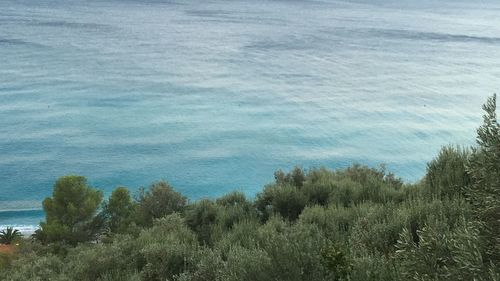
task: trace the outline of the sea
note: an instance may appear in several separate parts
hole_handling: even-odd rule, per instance
[[[500,1],[492,0],[182,0],[0,0],[0,229],[12,225],[26,233],[32,232],[44,217],[41,201],[52,194],[53,184],[60,176],[74,174],[86,176],[89,184],[108,195],[117,186],[129,187],[133,193],[157,180],[166,180],[191,200],[216,197],[234,190],[242,191],[251,198],[273,179],[273,172],[278,169],[289,170],[296,165],[309,169],[316,167],[341,168],[357,163],[377,167],[381,164],[408,183],[416,182],[425,174],[426,164],[446,144],[473,145],[482,117],[481,107],[487,97],[500,90]]]

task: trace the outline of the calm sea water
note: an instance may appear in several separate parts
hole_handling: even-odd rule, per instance
[[[407,181],[417,181],[424,173],[426,164],[444,144],[472,144],[481,116],[480,106],[486,97],[500,88],[500,1],[418,1],[414,0],[314,1],[229,0],[225,1],[184,1],[0,0],[0,211],[0,226],[16,225],[25,229],[37,224],[43,216],[40,201],[50,195],[55,178],[68,174],[85,175],[91,184],[109,193],[115,186],[122,185],[135,189],[164,178],[190,198],[213,197],[237,189],[252,195],[272,180],[275,169],[289,169],[295,165],[337,168],[357,162],[373,165],[385,163],[389,169]]]

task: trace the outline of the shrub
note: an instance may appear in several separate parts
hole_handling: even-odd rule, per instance
[[[139,249],[132,238],[128,236],[117,236],[112,243],[101,243],[94,245],[82,245],[70,250],[66,258],[67,262],[65,266],[68,270],[68,275],[74,280],[91,281],[103,278],[117,278],[120,274],[125,275],[132,274],[138,270],[139,262]]]
[[[394,251],[394,246],[396,243],[400,232],[403,228],[405,222],[397,219],[397,215],[394,205],[387,205],[383,206],[370,204],[372,205],[363,205],[365,215],[359,217],[356,221],[353,227],[349,243],[355,253],[366,253],[374,255],[384,255],[387,259]]]
[[[196,265],[190,271],[186,271],[180,274],[178,281],[200,281],[219,280],[223,280],[221,277],[223,273],[226,263],[227,262],[223,261],[221,255],[219,251],[206,248],[199,249],[200,250],[195,258],[196,260]]]
[[[189,206],[185,213],[185,220],[187,224],[197,235],[200,243],[210,245],[212,244],[211,235],[213,225],[216,221],[218,214],[218,206],[213,202],[207,199],[203,199]]]
[[[154,219],[161,218],[173,213],[182,211],[187,203],[187,199],[178,192],[176,192],[168,183],[161,181],[152,184],[148,190],[141,189],[139,194],[136,218],[137,224],[145,226],[151,226]]]
[[[500,266],[500,237],[497,232],[500,228],[500,125],[497,120],[496,109],[496,95],[492,95],[487,101],[483,108],[485,112],[483,119],[483,123],[477,131],[477,141],[478,147],[474,149],[467,169],[472,179],[472,183],[467,190],[468,201],[472,204],[475,217],[483,223],[481,232],[485,245],[486,250],[485,255],[486,262],[492,262],[496,267]]]
[[[184,221],[179,214],[173,214],[164,218],[156,220],[152,228],[143,231],[138,238],[138,242],[141,248],[140,253],[143,255],[145,263],[141,273],[142,277],[147,280],[176,280],[183,272],[195,269],[195,263],[198,252],[198,242],[195,234],[186,226]]]
[[[347,243],[352,227],[359,216],[358,212],[358,208],[348,208],[340,206],[333,205],[326,207],[316,206],[308,207],[300,214],[299,223],[306,224],[315,224],[324,234],[329,239],[333,241]]]
[[[352,270],[352,263],[347,255],[345,250],[338,246],[333,244],[331,245],[324,249],[323,248],[322,255],[323,261],[327,269],[330,271],[331,279],[336,281],[343,280],[350,280],[349,277]]]
[[[262,194],[258,194],[256,204],[258,208],[265,217],[269,217],[271,214],[276,213],[289,220],[292,221],[296,220],[307,204],[307,198],[297,187],[289,185],[272,185],[266,187]]]
[[[365,253],[366,254],[355,256],[357,257],[352,258],[352,267],[349,276],[350,281],[394,281],[405,280],[398,277],[396,268],[392,260],[387,260],[384,256],[380,255],[376,255]]]
[[[271,264],[271,269],[267,275],[269,280],[288,280],[292,281],[307,280],[315,281],[324,280],[329,276],[329,272],[322,262],[321,252],[327,246],[329,242],[324,236],[318,228],[312,225],[295,224],[291,226],[274,216],[263,226],[259,230],[259,248],[264,250],[270,258]]]
[[[430,195],[437,196],[441,198],[450,198],[464,194],[464,190],[470,183],[470,178],[466,170],[467,161],[470,155],[469,150],[458,147],[446,146],[442,148],[437,157],[427,164],[427,172],[425,178],[426,185],[429,190]]]
[[[239,246],[236,246],[231,248],[227,254],[227,258],[226,265],[221,273],[219,280],[228,281],[262,281],[273,280],[272,276],[273,267],[271,259],[263,249],[252,248],[250,249]]]
[[[451,229],[447,224],[437,220],[428,224],[419,232],[420,240],[418,244],[414,242],[410,233],[406,228],[402,232],[397,245],[396,260],[400,263],[403,277],[408,279],[423,280],[478,280],[482,279],[484,267],[479,244],[479,234],[477,226],[473,223],[468,223],[464,219],[457,228]]]
[[[6,272],[7,274],[5,281],[23,281],[27,280],[34,281],[68,281],[72,280],[64,273],[64,264],[61,258],[53,255],[41,256],[30,254],[14,260],[10,271]]]

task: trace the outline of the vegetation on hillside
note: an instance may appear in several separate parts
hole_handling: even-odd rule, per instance
[[[165,182],[154,183],[133,198],[126,188],[118,187],[104,203],[102,194],[88,185],[84,177],[67,175],[56,182],[52,196],[43,202],[46,219],[31,240],[25,240],[17,250],[16,255],[1,263],[0,278],[4,280],[80,280],[84,281],[157,280],[200,281],[204,280],[293,281],[347,280],[358,281],[381,280],[500,280],[500,126],[496,117],[496,97],[492,96],[485,105],[484,121],[477,131],[477,146],[470,149],[447,145],[428,165],[425,177],[417,183],[408,184],[383,169],[357,165],[334,171],[323,168],[304,170],[298,167],[289,172],[276,171],[275,182],[267,184],[253,201],[237,191],[214,200],[207,199],[191,202]]]

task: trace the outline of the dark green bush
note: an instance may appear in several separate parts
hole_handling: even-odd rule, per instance
[[[151,226],[154,219],[158,219],[173,213],[182,211],[187,203],[187,199],[183,195],[176,191],[167,183],[163,181],[160,181],[152,184],[148,189],[141,189],[139,194],[138,203],[135,216],[137,224],[145,226]]]
[[[88,186],[86,178],[81,176],[65,176],[58,179],[54,186],[53,197],[46,198],[43,202],[43,206],[46,216],[45,222],[41,222],[41,229],[37,237],[41,239],[45,242],[63,241],[74,245],[76,243],[95,239],[97,234],[101,231],[103,225],[100,217],[95,215],[102,199],[102,192],[94,189]]]
[[[110,231],[114,233],[124,233],[128,231],[131,224],[132,224],[134,211],[136,210],[136,205],[133,201],[127,188],[121,187],[117,187],[112,193],[108,201],[104,205],[103,210],[103,214],[105,217]]]
[[[220,207],[213,202],[207,199],[204,199],[191,204],[188,208],[185,213],[185,220],[188,226],[196,233],[201,244],[212,245],[212,231],[213,227],[216,222],[218,215]]]

